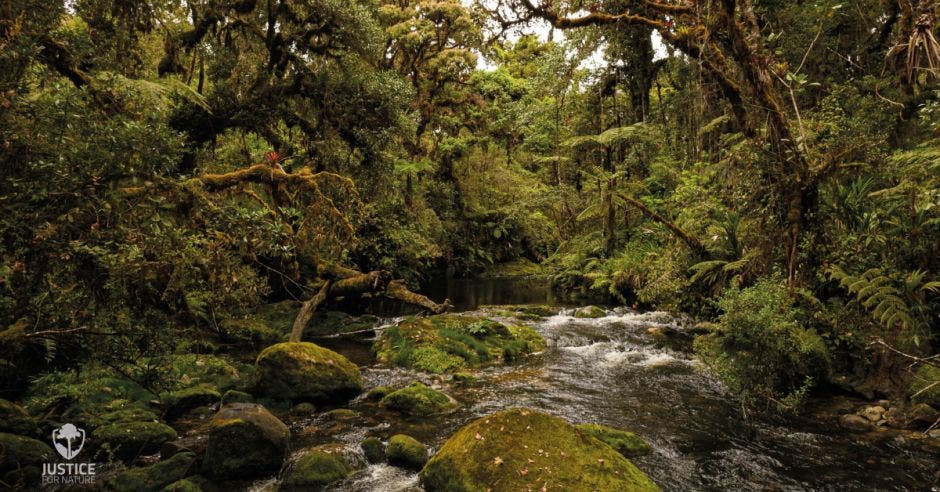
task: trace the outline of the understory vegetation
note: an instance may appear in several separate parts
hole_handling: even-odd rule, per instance
[[[709,323],[695,350],[718,376],[750,406],[795,411],[813,392],[836,391],[902,399],[935,391],[940,331],[940,51],[935,35],[935,1],[631,1],[288,0],[262,1],[0,0],[0,395],[42,414],[86,402],[104,383],[115,394],[87,404],[106,405],[114,398],[141,401],[200,386],[183,367],[198,355],[235,372],[240,357],[281,340],[299,341],[318,305],[347,309],[337,299],[393,297],[439,315],[447,306],[413,292],[432,276],[545,275],[564,299],[684,312]],[[529,328],[484,321],[469,324],[446,317],[408,320],[429,338],[416,342],[391,329],[388,361],[437,373],[458,371],[542,350],[545,342]],[[269,306],[294,300],[293,310],[272,329]],[[216,391],[252,389],[218,382],[225,374],[212,375]]]

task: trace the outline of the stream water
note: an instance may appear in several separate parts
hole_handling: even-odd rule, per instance
[[[372,336],[321,341],[362,366],[366,388],[382,385],[399,386],[418,380],[445,390],[462,404],[455,412],[426,419],[403,419],[362,398],[348,406],[360,414],[349,422],[338,422],[322,416],[295,425],[295,434],[304,445],[339,441],[354,450],[367,434],[385,438],[396,433],[407,433],[436,449],[467,421],[500,409],[527,406],[558,415],[574,423],[594,422],[635,431],[653,445],[653,454],[632,460],[665,490],[938,490],[938,458],[891,438],[871,439],[843,431],[830,420],[773,420],[757,416],[744,417],[738,404],[692,355],[660,346],[646,330],[660,325],[682,330],[685,322],[660,312],[639,313],[622,308],[608,310],[605,318],[575,319],[570,308],[558,307],[558,314],[531,324],[548,340],[547,350],[511,366],[484,370],[475,384],[456,386],[441,378],[402,369],[376,366],[371,355]],[[370,465],[331,490],[354,491],[421,491],[416,474],[383,465]],[[474,309],[477,301],[491,302],[518,301],[474,292],[457,300],[453,290],[450,298],[464,309]]]

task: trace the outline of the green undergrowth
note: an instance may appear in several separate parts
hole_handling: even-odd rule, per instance
[[[394,326],[387,328],[374,346],[379,361],[404,367],[440,374],[504,363],[544,349],[545,341],[533,328],[521,325],[508,325],[477,317],[450,315],[439,315],[426,318],[411,317]]]

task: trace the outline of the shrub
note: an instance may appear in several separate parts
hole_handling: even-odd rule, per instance
[[[696,340],[696,351],[727,386],[751,404],[764,404],[782,411],[795,411],[813,386],[828,377],[829,357],[823,340],[815,331],[805,325],[806,313],[795,306],[786,289],[772,279],[762,279],[754,286],[740,290],[736,288],[728,289],[718,302],[721,312],[717,332]]]

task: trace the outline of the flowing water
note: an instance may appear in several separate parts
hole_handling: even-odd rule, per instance
[[[505,408],[527,406],[555,414],[575,423],[593,422],[631,430],[645,438],[655,448],[653,454],[632,460],[665,490],[932,490],[938,490],[938,458],[889,438],[873,440],[841,431],[831,420],[772,420],[756,416],[744,417],[738,404],[692,355],[660,346],[646,331],[655,326],[684,329],[685,322],[660,312],[639,313],[622,308],[607,310],[607,316],[595,319],[575,319],[570,308],[558,308],[559,314],[531,323],[546,338],[548,349],[512,366],[484,370],[474,385],[452,385],[446,377],[436,377],[407,370],[375,366],[370,354],[371,337],[322,340],[363,367],[366,388],[382,385],[401,386],[417,379],[445,390],[461,403],[458,411],[417,421],[389,413],[362,397],[349,406],[360,414],[345,424],[320,416],[293,429],[304,445],[340,441],[354,451],[366,435],[390,436],[401,431],[437,448],[462,425],[475,418]],[[416,475],[387,465],[370,465],[331,490],[351,491],[421,491]]]

